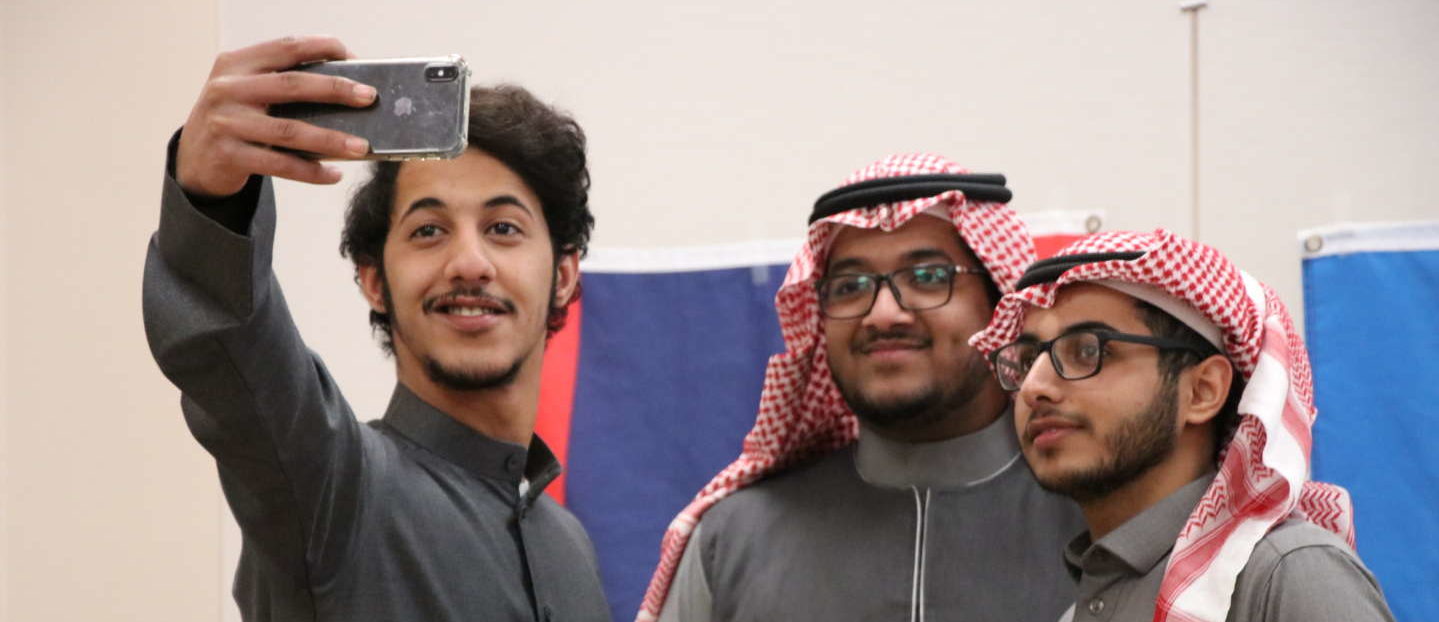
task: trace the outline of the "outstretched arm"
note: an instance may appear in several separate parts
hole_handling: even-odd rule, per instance
[[[265,104],[299,98],[339,100],[355,91],[332,77],[274,73],[272,69],[348,54],[338,42],[324,37],[275,41],[221,55],[188,123],[172,146],[163,186],[160,225],[149,246],[144,279],[144,313],[147,338],[158,365],[183,394],[182,405],[191,432],[216,459],[227,498],[253,549],[270,563],[311,580],[335,569],[355,530],[370,436],[354,417],[319,359],[304,346],[271,269],[276,209],[267,174],[309,181],[333,181],[319,164],[260,146],[258,142],[332,154],[344,136],[295,122],[273,119],[264,113]]]

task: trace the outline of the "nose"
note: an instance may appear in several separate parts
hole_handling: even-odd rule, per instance
[[[901,307],[891,288],[886,282],[880,286],[873,304],[868,314],[863,318],[862,325],[882,331],[896,326],[907,325],[913,323],[914,317],[912,312]]]
[[[1029,408],[1034,409],[1043,403],[1054,404],[1062,400],[1062,384],[1064,380],[1059,377],[1051,361],[1049,352],[1044,352],[1037,357],[1032,364],[1026,376],[1022,379],[1018,391],[1019,397]]]
[[[445,267],[445,279],[452,281],[458,281],[488,283],[494,279],[496,268],[492,260],[491,251],[485,244],[482,236],[476,231],[455,236],[450,246]]]

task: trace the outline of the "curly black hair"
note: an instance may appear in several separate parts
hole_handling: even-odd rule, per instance
[[[516,173],[539,198],[552,245],[556,266],[563,255],[585,256],[594,221],[587,202],[590,182],[586,158],[586,139],[583,130],[570,115],[544,103],[519,85],[502,84],[490,87],[475,86],[471,89],[468,119],[468,145],[493,156]],[[391,226],[396,181],[402,162],[375,162],[370,179],[356,189],[346,213],[339,252],[355,264],[357,283],[361,267],[376,267],[383,283],[385,276],[383,260],[384,245]],[[370,322],[386,353],[394,353],[389,314],[370,311]],[[564,327],[569,304],[580,298],[579,286],[565,306],[552,305],[546,321],[549,335]]]

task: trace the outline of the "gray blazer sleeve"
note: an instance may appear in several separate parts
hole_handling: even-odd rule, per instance
[[[228,227],[197,209],[169,173],[165,175],[159,228],[150,241],[144,273],[143,296],[145,328],[149,346],[163,373],[181,390],[183,415],[191,433],[216,460],[226,498],[245,534],[247,555],[258,555],[270,572],[278,571],[315,581],[335,571],[353,539],[360,514],[367,438],[374,436],[357,422],[321,361],[304,346],[270,267],[276,215],[269,179],[252,178],[253,206],[240,205],[253,214],[229,214]]]

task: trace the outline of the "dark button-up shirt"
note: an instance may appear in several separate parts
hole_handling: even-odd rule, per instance
[[[237,217],[232,204],[214,218],[196,208],[167,174],[160,226],[150,245],[144,284],[145,321],[151,348],[164,373],[182,390],[182,409],[192,433],[216,459],[224,492],[244,535],[234,592],[244,618],[251,621],[380,621],[609,620],[593,549],[578,520],[541,492],[560,472],[559,464],[538,437],[528,448],[486,437],[420,400],[399,385],[382,420],[361,425],[317,356],[300,339],[270,265],[276,211],[268,180],[254,179],[242,196],[251,197],[248,210]]]
[[[1260,541],[1237,580],[1226,620],[1311,622],[1315,620],[1393,620],[1376,580],[1342,539],[1307,521],[1289,520],[1276,527]],[[1079,595],[1071,615],[1074,622],[1148,622],[1152,620],[1160,586],[1173,547],[1192,510],[1204,495],[1215,475],[1210,474],[1194,480],[1093,543],[1088,531],[1071,541],[1063,555],[1071,575],[1078,581]]]

